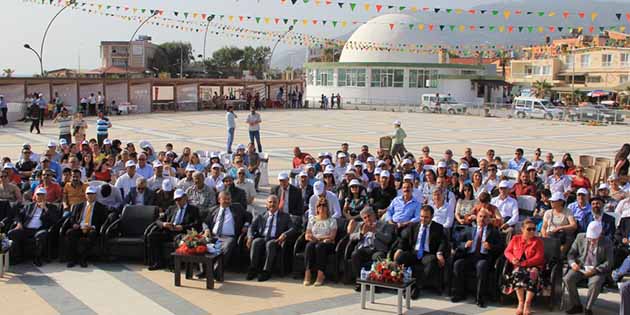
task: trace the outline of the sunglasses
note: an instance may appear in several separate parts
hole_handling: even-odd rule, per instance
[[[536,230],[536,228],[534,227],[530,227],[532,228],[527,228],[526,231],[531,232],[535,232]]]

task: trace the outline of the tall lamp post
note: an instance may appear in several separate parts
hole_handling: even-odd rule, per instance
[[[215,15],[213,14],[207,17],[207,22],[205,30],[204,40],[203,49],[203,59],[201,60],[205,60],[206,58],[206,51],[207,37],[210,24],[210,23],[215,17]]]
[[[64,7],[59,10],[53,17],[49,22],[46,28],[41,41],[40,49],[39,53],[32,48],[28,43],[24,44],[24,48],[32,51],[37,57],[40,64],[40,73],[43,78],[45,75],[43,68],[43,58],[44,46],[47,35],[53,23],[60,14],[70,6],[75,4],[77,0],[69,0]]]
[[[154,10],[154,11],[151,15],[141,22],[141,23],[132,35],[129,41],[128,46],[128,59],[126,64],[125,65],[125,70],[126,78],[129,79],[129,64],[131,60],[133,55],[132,48],[132,42],[136,35],[145,24],[151,19],[159,14],[161,12],[158,10]]]
[[[272,71],[271,70],[271,63],[275,50],[277,47],[280,41],[286,37],[286,35],[294,29],[294,25],[290,25],[288,30],[279,37],[274,46],[272,50],[269,58],[268,67],[268,72]]]

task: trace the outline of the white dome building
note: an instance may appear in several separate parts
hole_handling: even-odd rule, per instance
[[[423,94],[431,94],[450,95],[462,103],[479,104],[486,102],[496,102],[503,97],[503,90],[500,78],[496,74],[496,67],[492,65],[466,64],[450,64],[447,51],[436,53],[428,53],[422,49],[415,49],[417,44],[427,44],[422,37],[423,32],[407,26],[422,23],[413,17],[405,14],[389,14],[379,16],[360,26],[352,35],[345,45],[338,62],[314,62],[305,64],[306,76],[306,91],[305,96],[312,106],[320,106],[323,94],[329,98],[340,93],[343,105],[420,105]]]

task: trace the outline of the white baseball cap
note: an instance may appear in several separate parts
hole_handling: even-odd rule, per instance
[[[401,121],[400,120],[396,120],[392,123],[395,125],[401,125]]]
[[[355,174],[354,171],[355,170],[350,169],[346,169],[345,173],[343,174]]]
[[[412,164],[414,163],[409,159],[404,159],[401,164],[401,165]]]
[[[368,162],[375,162],[375,158],[373,156],[369,156],[366,161],[366,162],[370,163]]]
[[[51,148],[49,147],[56,147],[57,145],[55,141],[51,139],[51,140],[48,141],[47,147]]]
[[[310,169],[314,169],[314,168],[313,164],[306,164],[305,167],[306,170]]]
[[[59,140],[59,145],[67,145],[68,143],[66,139],[64,138],[63,138]]]
[[[317,195],[321,195],[325,190],[325,184],[321,181],[317,181],[313,186],[314,194]]]
[[[161,186],[162,190],[165,191],[169,192],[173,190],[173,184],[171,180],[169,179],[164,179]]]
[[[211,160],[213,158],[218,158],[220,157],[219,153],[215,152],[211,152],[210,155]]]
[[[319,152],[318,157],[322,157],[326,156],[326,152]]]
[[[103,142],[104,145],[111,145],[112,143],[112,141],[108,138],[106,139],[104,139]]]
[[[509,181],[504,180],[499,183],[499,188],[510,188],[510,186],[511,186]]]
[[[325,175],[334,174],[333,170],[332,170],[328,168],[326,168],[323,173]]]
[[[361,184],[359,180],[355,179],[353,179],[349,184],[349,186],[361,186]]]
[[[222,166],[220,164],[216,163],[212,164],[211,168],[219,168],[219,170]]]
[[[88,186],[86,190],[86,194],[96,194],[98,191],[97,187],[93,186]]]
[[[565,166],[562,162],[558,161],[554,163],[553,168],[565,168]]]
[[[341,152],[337,154],[337,158],[346,158],[347,156],[345,153]]]
[[[46,195],[47,193],[46,189],[44,187],[40,187],[36,189],[35,194],[38,195]]]
[[[589,223],[586,232],[586,237],[589,239],[598,239],[600,236],[602,232],[602,225],[599,221],[595,220],[593,220],[593,221]]]
[[[382,171],[382,169],[380,168],[375,168],[374,173],[374,175],[380,175]]]
[[[239,144],[236,148],[238,150],[245,150],[246,148],[247,147],[243,144]]]
[[[468,170],[469,168],[467,164],[466,163],[462,163],[459,167],[459,170]]]
[[[301,177],[308,177],[308,173],[307,173],[303,171],[299,173],[298,176]]]
[[[185,191],[182,189],[176,189],[174,193],[174,197],[172,197],[176,200],[181,198],[186,195]]]
[[[603,183],[599,185],[598,190],[609,189],[609,185],[605,183]]]
[[[377,167],[380,167],[386,164],[385,161],[381,160],[379,160],[377,164]]]
[[[403,180],[409,180],[413,181],[415,179],[413,175],[411,174],[406,174],[405,176],[404,174]]]
[[[330,160],[330,159],[327,158],[323,160],[322,163],[324,165],[330,165],[332,164]]]
[[[289,174],[286,172],[280,172],[277,177],[279,181],[284,180],[288,180],[289,178]]]
[[[359,166],[363,167],[363,163],[361,161],[357,160],[354,162],[354,166],[357,167],[355,166]]]
[[[153,164],[153,168],[156,168],[163,167],[163,164],[159,161],[156,160]]]
[[[125,164],[126,169],[127,168],[132,167],[136,167],[136,163],[132,160],[128,160]]]
[[[437,166],[439,168],[447,168],[447,166],[446,162],[442,161],[440,161]]]
[[[191,172],[189,171],[195,172],[196,170],[196,169],[192,164],[188,164],[186,168],[185,167],[185,172]]]
[[[529,166],[528,166],[527,170],[528,172],[533,170],[536,171],[537,171],[537,168],[531,165]]]
[[[589,194],[587,189],[583,188],[579,188],[581,189],[578,189],[576,194],[578,195],[580,194],[587,195]]]
[[[552,201],[565,201],[565,198],[563,193],[561,192],[554,192],[549,200]]]
[[[390,176],[390,172],[386,170],[383,170],[382,172],[381,170],[380,177],[385,177],[389,178]]]
[[[4,164],[3,169],[14,169],[15,167],[13,163],[9,162],[8,162]]]

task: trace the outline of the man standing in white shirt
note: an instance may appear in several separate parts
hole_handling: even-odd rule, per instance
[[[518,203],[516,199],[512,198],[509,194],[511,187],[510,182],[504,180],[499,183],[499,196],[495,197],[491,200],[491,204],[497,207],[504,221],[503,225],[500,228],[501,231],[505,233],[510,234],[515,230],[516,225],[519,221],[519,214]]]
[[[249,133],[250,143],[256,143],[253,141],[256,141],[258,152],[262,152],[262,147],[260,137],[260,123],[262,122],[260,114],[256,112],[255,107],[251,106],[251,111],[247,118],[246,122],[248,123],[249,127]]]
[[[227,108],[226,118],[227,130],[228,133],[227,138],[227,150],[228,154],[232,154],[232,149],[231,149],[234,138],[234,134],[236,125],[235,119],[238,118],[234,112],[233,111],[233,106],[229,105]]]
[[[122,194],[122,198],[125,199],[127,195],[132,189],[136,187],[136,182],[137,178],[142,177],[142,176],[136,173],[136,164],[132,160],[128,160],[125,165],[126,169],[126,173],[119,177],[116,182],[115,187],[120,190]]]

